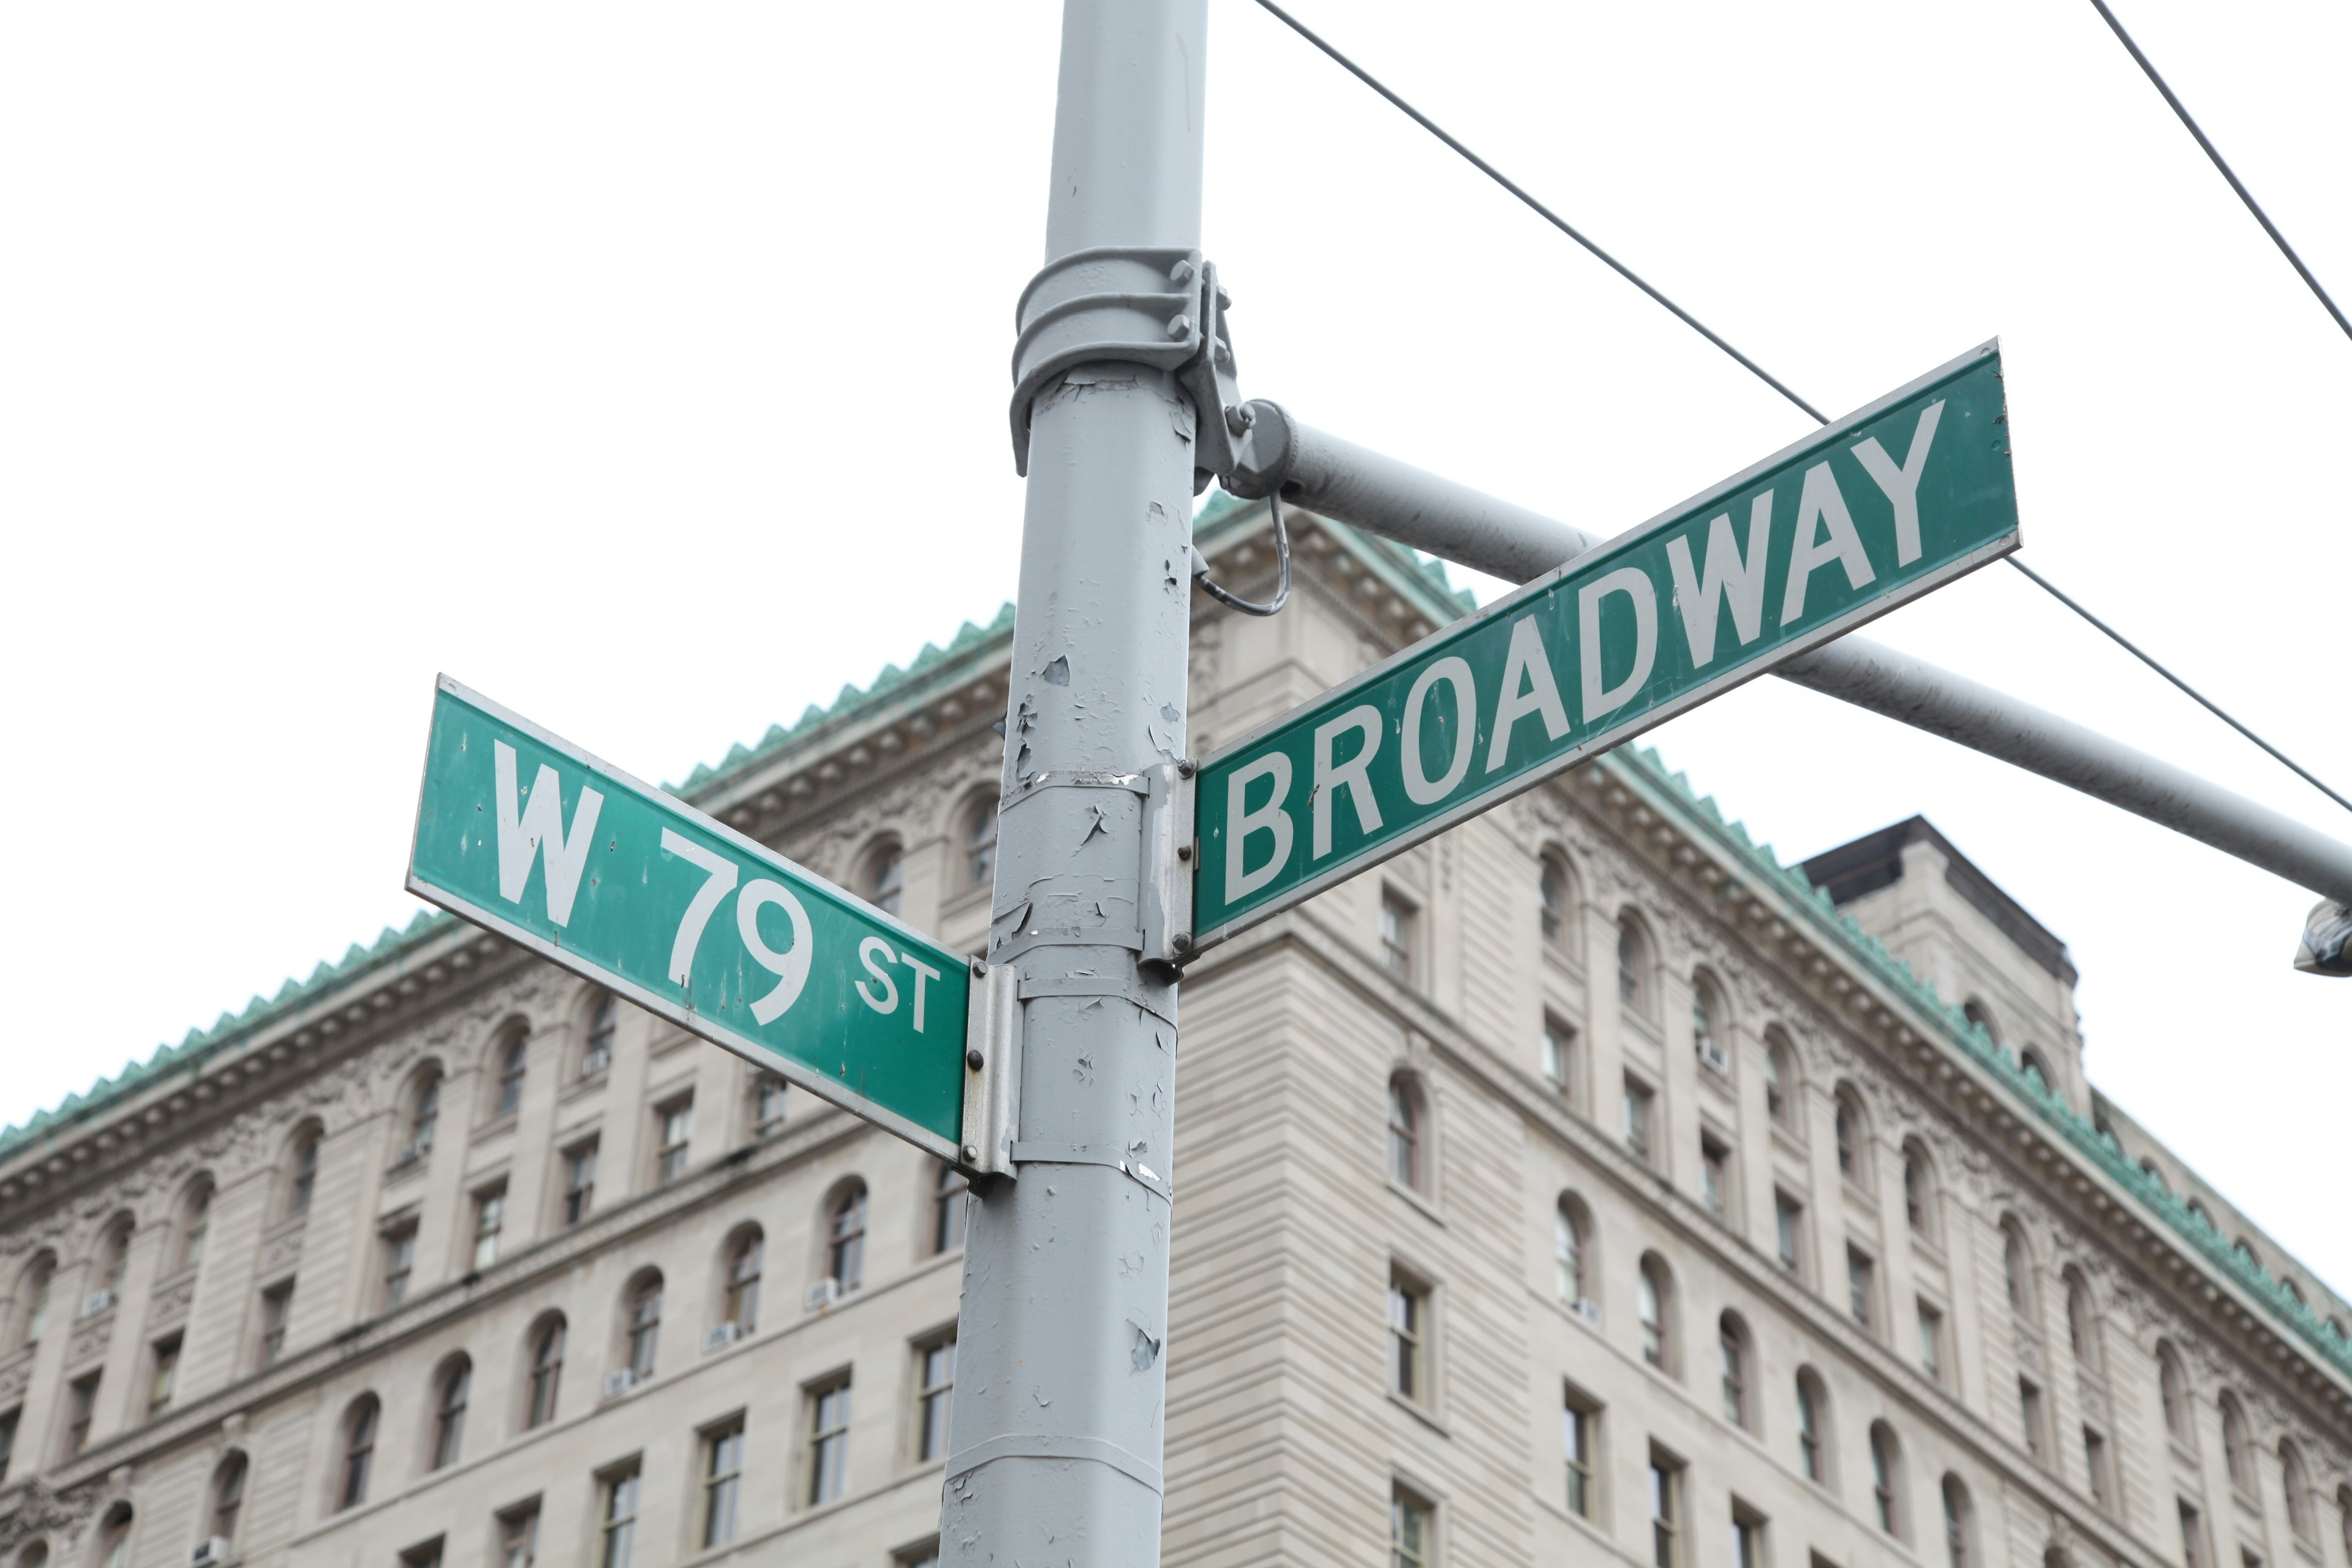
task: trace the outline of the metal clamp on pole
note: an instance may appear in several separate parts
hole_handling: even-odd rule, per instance
[[[1194,779],[1197,764],[1190,758],[1147,768],[1149,787],[1142,816],[1142,864],[1140,879],[1141,962],[1179,968],[1193,954],[1193,879],[1199,854],[1195,846]]]
[[[963,1096],[961,1168],[971,1177],[1017,1175],[1013,1152],[1018,1131],[1022,1060],[1022,1009],[1019,995],[1021,974],[1013,966],[971,961],[971,993],[968,1016]]]

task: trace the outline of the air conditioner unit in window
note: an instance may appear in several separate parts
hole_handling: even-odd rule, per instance
[[[214,1536],[203,1541],[193,1550],[190,1561],[193,1568],[210,1568],[227,1562],[233,1552],[233,1543],[226,1537]]]
[[[617,1398],[628,1393],[636,1382],[635,1373],[627,1367],[606,1373],[603,1385],[603,1396],[606,1399]]]
[[[1573,1310],[1579,1316],[1597,1328],[1601,1322],[1601,1310],[1598,1302],[1591,1298],[1580,1298],[1574,1303]]]
[[[1728,1075],[1729,1066],[1727,1055],[1721,1044],[1712,1039],[1702,1041],[1696,1049],[1700,1059],[1707,1068],[1719,1074]]]
[[[84,1318],[96,1316],[108,1310],[115,1305],[117,1298],[114,1290],[102,1289],[86,1297],[81,1307],[81,1314]]]
[[[805,1310],[811,1311],[821,1310],[838,1300],[841,1293],[840,1282],[837,1279],[830,1277],[808,1288],[805,1298]]]
[[[703,1353],[709,1354],[725,1349],[740,1341],[746,1331],[740,1323],[730,1321],[713,1325],[706,1333],[703,1342]]]

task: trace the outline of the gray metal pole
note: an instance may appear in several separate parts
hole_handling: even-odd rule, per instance
[[[2061,717],[1885,646],[1850,634],[1775,668],[1785,679],[2002,760],[2149,819],[2337,901],[2352,901],[2352,848],[2282,814]],[[1257,400],[1234,487],[1239,495],[1264,495],[1280,484],[1285,500],[1508,581],[1525,582],[1604,542],[1600,538],[1298,423],[1275,404]]]
[[[977,1183],[967,1237],[956,1381],[942,1510],[940,1561],[960,1565],[1150,1568],[1160,1557],[1176,1000],[1172,976],[1139,964],[1143,771],[1183,755],[1192,583],[1186,566],[1193,490],[1192,405],[1164,367],[1169,345],[1194,323],[1182,298],[1200,230],[1206,0],[1066,0],[1045,269],[1023,298],[1017,363],[1027,489],[989,958],[1019,968],[1025,1010],[1016,1176]]]

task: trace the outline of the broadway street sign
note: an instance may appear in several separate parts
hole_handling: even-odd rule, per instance
[[[1286,908],[1669,718],[2017,548],[2018,524],[1997,342],[1968,354],[1575,560],[1219,752],[1202,764],[1196,784],[1195,952]]]
[[[965,1091],[967,1014],[972,988],[966,960],[740,834],[594,758],[444,676],[437,685],[407,889],[952,1162],[959,1162]]]

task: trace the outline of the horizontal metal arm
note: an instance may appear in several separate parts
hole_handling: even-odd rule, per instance
[[[2036,707],[1890,647],[1850,635],[1778,666],[1773,674],[2032,772],[2159,824],[2339,902],[2352,901],[2352,847],[2180,768]],[[1230,489],[1247,499],[1280,490],[1286,501],[1514,584],[1528,581],[1604,542],[1581,531],[1296,422],[1276,404],[1256,401]]]

